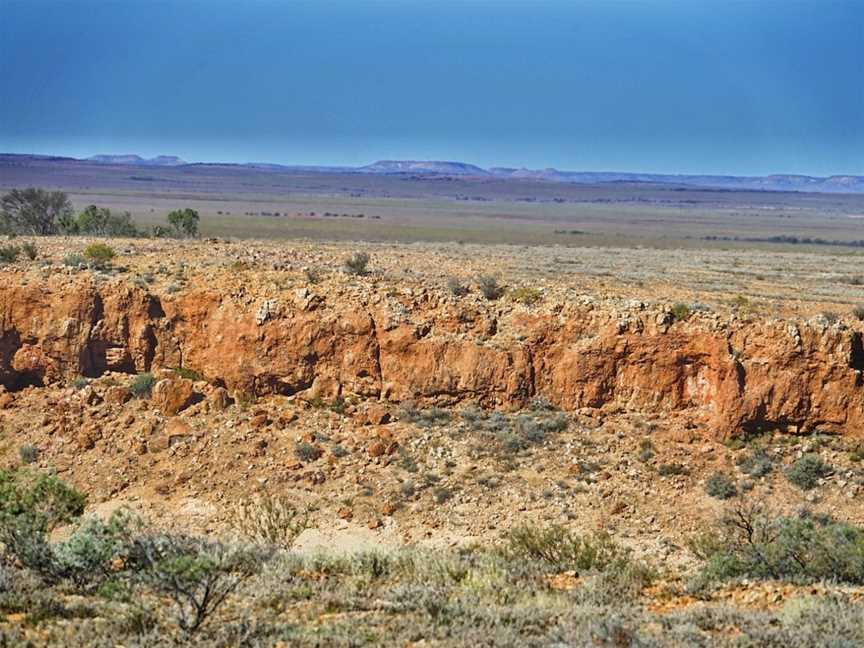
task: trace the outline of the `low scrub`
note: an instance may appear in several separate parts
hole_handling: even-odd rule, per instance
[[[148,372],[146,373],[138,374],[131,382],[129,386],[129,390],[135,397],[140,398],[148,397],[149,396],[156,381],[154,376]]]
[[[83,256],[90,266],[94,268],[101,269],[107,268],[116,255],[115,251],[108,245],[101,243],[93,243],[84,249]]]
[[[833,468],[825,462],[816,454],[811,453],[804,455],[793,464],[786,474],[788,480],[797,487],[803,490],[810,490],[818,486],[820,480],[833,474]]]
[[[715,529],[696,538],[690,546],[698,558],[704,561],[702,576],[708,580],[726,580],[740,577],[788,580],[807,583],[825,580],[864,585],[864,528],[836,521],[826,516],[817,516],[805,513],[797,517],[775,516],[765,512],[758,506],[739,505],[728,511]]]

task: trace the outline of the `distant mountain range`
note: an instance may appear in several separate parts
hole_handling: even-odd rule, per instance
[[[834,193],[864,193],[864,176],[848,175],[837,175],[826,177],[786,174],[755,176],[681,174],[659,174],[624,172],[563,171],[552,168],[537,170],[523,168],[493,167],[486,169],[468,163],[453,161],[382,160],[360,167],[334,166],[286,165],[266,163],[188,163],[176,156],[162,155],[148,159],[136,154],[114,155],[95,155],[84,160],[51,156],[0,154],[0,158],[34,159],[127,166],[167,167],[204,166],[246,168],[267,172],[319,173],[323,174],[348,173],[412,176],[430,176],[497,179],[516,179],[542,182],[584,184],[625,183],[631,184],[642,183],[708,188],[719,190],[754,190]]]

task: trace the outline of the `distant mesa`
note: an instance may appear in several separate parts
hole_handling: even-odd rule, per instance
[[[101,154],[85,158],[89,161],[104,164],[136,165],[139,166],[179,166],[187,164],[184,160],[176,156],[165,155],[161,155],[148,159],[142,157],[136,154],[123,154],[117,155]]]
[[[381,160],[372,164],[357,168],[359,172],[389,174],[398,173],[421,174],[430,174],[472,176],[490,176],[490,172],[480,167],[466,163],[450,161],[426,161],[404,160]]]
[[[686,187],[702,189],[706,191],[775,191],[864,194],[864,175],[837,175],[824,177],[795,174],[776,174],[760,176],[747,176],[692,174],[669,174],[605,171],[569,171],[552,168],[534,169],[511,167],[491,167],[487,169],[472,164],[456,161],[380,160],[368,165],[352,167],[345,166],[287,165],[268,163],[227,163],[221,162],[189,163],[176,156],[161,155],[148,159],[136,154],[111,155],[107,154],[95,155],[84,160],[42,155],[0,153],[0,168],[5,165],[26,165],[42,161],[67,165],[83,163],[143,167],[185,167],[184,172],[200,167],[239,169],[251,173],[349,174],[391,175],[417,181],[450,178],[491,180],[603,185],[614,183],[664,185],[671,191],[679,191]]]

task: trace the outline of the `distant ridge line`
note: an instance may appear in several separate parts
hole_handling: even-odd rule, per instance
[[[468,163],[456,161],[382,160],[363,166],[338,166],[288,165],[268,163],[188,162],[174,155],[161,155],[148,159],[136,154],[101,154],[82,159],[61,156],[0,153],[0,160],[9,163],[24,163],[37,160],[73,164],[96,164],[113,166],[156,167],[200,167],[205,166],[242,168],[262,172],[295,172],[329,174],[346,173],[416,176],[435,176],[498,179],[514,179],[556,183],[589,184],[620,183],[647,183],[711,189],[783,191],[830,193],[864,193],[864,175],[835,175],[824,177],[795,174],[775,174],[760,176],[719,175],[703,174],[667,174],[603,171],[564,171],[552,168],[534,170],[525,168],[499,167],[484,168]]]

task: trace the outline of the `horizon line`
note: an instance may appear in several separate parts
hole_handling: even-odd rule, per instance
[[[864,173],[833,173],[826,175],[815,175],[807,173],[774,172],[761,174],[704,172],[665,172],[603,169],[565,169],[549,166],[533,168],[524,166],[492,165],[486,166],[454,159],[390,158],[380,158],[362,165],[340,164],[320,164],[255,161],[235,162],[223,160],[187,160],[180,155],[162,154],[146,157],[138,153],[98,153],[85,157],[51,153],[43,153],[0,151],[0,155],[64,158],[84,162],[92,162],[94,158],[102,156],[113,157],[134,156],[146,161],[161,158],[174,158],[180,160],[181,164],[163,166],[219,165],[248,166],[257,165],[278,166],[288,168],[336,168],[350,170],[355,170],[383,162],[406,162],[460,164],[475,167],[484,171],[495,169],[511,169],[519,171],[573,173],[616,174],[625,174],[659,176],[700,176],[719,177],[764,178],[779,176],[824,179],[844,177],[864,178]]]

